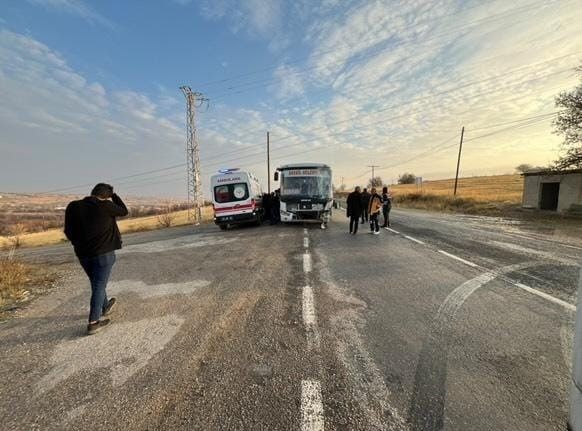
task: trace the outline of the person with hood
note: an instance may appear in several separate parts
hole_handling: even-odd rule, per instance
[[[387,229],[390,225],[389,215],[391,208],[391,197],[388,191],[388,187],[384,186],[382,190],[382,210],[384,221],[383,225],[381,227],[385,228]]]
[[[376,234],[377,236],[380,232],[379,224],[378,220],[382,206],[382,200],[381,196],[377,193],[376,188],[372,188],[371,191],[369,204],[368,209],[370,224],[371,234]]]
[[[364,188],[362,194],[361,192],[362,202],[362,208],[361,223],[363,224],[368,221],[369,217],[367,216],[369,215],[368,210],[370,199],[370,194],[367,190],[367,188]]]
[[[87,331],[90,336],[109,324],[110,319],[102,319],[102,316],[109,316],[116,301],[116,298],[107,299],[106,289],[110,274],[116,259],[114,252],[122,247],[121,236],[115,218],[128,215],[128,209],[119,196],[115,194],[111,185],[99,182],[93,189],[90,196],[69,203],[66,209],[64,231],[66,236],[72,243],[75,253],[79,260],[91,283],[91,294],[89,319]]]
[[[353,235],[357,233],[359,223],[363,208],[362,203],[362,199],[359,185],[357,186],[354,191],[349,194],[347,198],[347,215],[350,219],[349,226],[349,233]]]

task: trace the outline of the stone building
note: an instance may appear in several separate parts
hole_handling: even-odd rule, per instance
[[[582,212],[582,168],[577,170],[561,171],[532,171],[524,173],[524,183],[522,205],[524,208],[528,208],[562,212]]]

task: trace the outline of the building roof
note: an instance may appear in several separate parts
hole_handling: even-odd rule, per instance
[[[534,170],[522,173],[521,176],[538,176],[559,175],[582,174],[582,167],[581,169],[561,170],[553,170],[549,169],[541,170]]]

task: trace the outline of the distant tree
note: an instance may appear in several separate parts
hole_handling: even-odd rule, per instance
[[[368,188],[374,187],[378,188],[383,186],[383,182],[381,178],[382,177],[377,176],[371,178],[368,183]]]
[[[533,165],[525,163],[522,163],[515,168],[516,172],[521,173],[519,174],[524,173],[533,169],[534,168]]]
[[[561,108],[554,122],[554,134],[563,135],[564,139],[562,146],[564,153],[554,164],[553,168],[559,169],[582,168],[582,65],[576,69],[579,74],[581,79],[580,84],[570,91],[565,91],[559,94],[555,100],[556,107]]]
[[[414,184],[416,179],[416,176],[412,173],[403,173],[405,174],[401,174],[398,178],[398,184]]]

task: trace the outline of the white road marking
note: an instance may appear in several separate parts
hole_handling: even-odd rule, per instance
[[[415,238],[411,237],[407,235],[404,235],[404,237],[412,241],[422,245],[425,245],[425,242],[419,240]]]
[[[196,289],[210,285],[210,281],[204,280],[194,280],[182,283],[169,283],[154,285],[149,285],[140,280],[124,280],[122,281],[111,282],[108,287],[108,293],[113,296],[117,294],[134,293],[138,294],[141,298],[147,298],[174,295],[179,294],[184,295],[193,293]]]
[[[302,230],[304,231],[304,235],[308,235],[308,230],[309,229],[305,228]]]
[[[50,371],[36,383],[36,390],[38,394],[42,394],[52,389],[68,378],[76,375],[80,378],[103,368],[108,369],[113,386],[119,386],[146,365],[151,358],[164,348],[178,332],[185,320],[175,315],[169,315],[161,317],[124,323],[115,323],[103,333],[90,336],[83,336],[61,341],[57,346],[49,360]]]
[[[306,326],[311,326],[316,324],[316,319],[314,302],[313,291],[311,286],[308,285],[303,287],[302,301],[303,321]]]
[[[303,238],[303,244],[304,248],[308,248],[309,246],[309,239],[310,238],[307,237]]]
[[[576,312],[576,306],[547,294],[536,289],[530,287],[521,283],[512,283],[516,286],[528,292],[538,296],[556,304],[560,305],[565,308],[571,311]]]
[[[309,253],[304,253],[303,256],[303,269],[305,273],[309,273],[312,271],[312,267],[311,256]]]
[[[386,228],[387,230],[396,234],[400,234],[400,232],[395,230],[391,228]]]
[[[324,415],[320,382],[313,380],[303,380],[301,383],[301,431],[324,431]]]
[[[447,252],[443,250],[438,250],[438,252],[446,256],[461,262],[472,267],[478,267],[478,265],[474,263],[457,256]]]
[[[317,320],[315,308],[315,303],[312,286],[307,285],[303,287],[302,298],[302,310],[303,320],[306,332],[308,349],[319,348],[320,344],[320,336],[317,324]]]

